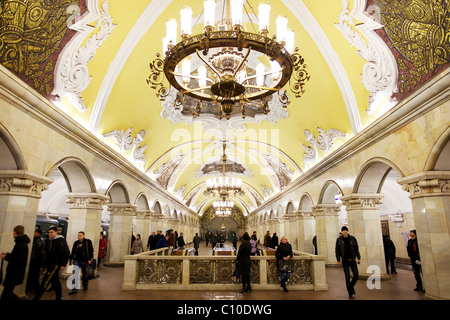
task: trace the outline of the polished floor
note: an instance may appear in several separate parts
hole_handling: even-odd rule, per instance
[[[273,291],[260,291],[256,290],[242,294],[236,291],[206,291],[164,290],[140,291],[130,291],[120,290],[123,279],[123,268],[102,266],[99,270],[99,277],[89,282],[89,289],[84,293],[81,289],[78,294],[69,295],[69,290],[64,280],[61,280],[63,287],[63,300],[240,300],[244,301],[257,300],[349,300],[345,287],[344,274],[342,268],[326,268],[328,291],[290,291],[286,293],[281,290]],[[352,300],[428,300],[424,293],[414,291],[415,281],[412,271],[399,268],[397,274],[391,275],[391,279],[381,281],[379,289],[370,289],[366,280],[359,280],[355,287],[356,293]],[[201,255],[210,254],[210,250],[203,241],[200,250]],[[54,300],[54,292],[46,292],[41,300]]]

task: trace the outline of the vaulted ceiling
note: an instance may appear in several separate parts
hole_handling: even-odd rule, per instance
[[[227,173],[243,179],[245,195],[231,198],[245,215],[285,187],[414,91],[448,63],[449,10],[445,1],[309,0],[271,0],[270,36],[274,34],[276,16],[284,15],[288,18],[288,26],[295,31],[295,45],[304,59],[310,79],[305,82],[305,93],[297,99],[286,86],[291,102],[286,109],[274,103],[270,113],[242,119],[240,114],[233,115],[230,120],[204,115],[193,117],[173,108],[173,96],[162,103],[146,81],[150,74],[149,65],[162,50],[162,39],[165,35],[165,22],[171,18],[179,19],[181,7],[188,5],[193,9],[194,34],[202,32],[203,1],[161,0],[88,0],[84,1],[40,0],[19,3],[7,0],[2,2],[1,14],[2,18],[0,51],[2,62],[79,123],[120,153],[163,187],[176,195],[200,214],[207,210],[215,198],[203,195],[206,179],[221,173],[222,141],[227,140]],[[249,15],[244,15],[245,27],[252,32],[259,1],[248,0],[244,4]],[[20,26],[18,33],[7,28],[8,23]],[[217,16],[224,0],[218,0]]]

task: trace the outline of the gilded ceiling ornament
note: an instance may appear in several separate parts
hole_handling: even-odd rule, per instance
[[[239,227],[239,228],[244,229],[246,224],[246,218],[243,214],[238,208],[234,207],[231,210],[231,215],[227,217],[235,220]],[[215,209],[211,205],[203,214],[201,218],[201,223],[205,225],[208,225],[213,219],[217,217],[215,213]]]
[[[384,25],[385,39],[392,48],[398,64],[400,73],[399,90],[403,97],[412,92],[431,77],[450,63],[450,14],[448,1],[440,0],[373,0],[373,5],[380,7],[380,23]]]
[[[65,39],[69,37],[67,23],[72,14],[68,9],[71,5],[78,3],[73,0],[37,0],[33,1],[3,0],[0,5],[0,62],[5,66],[23,78],[39,92],[45,95],[49,95],[53,87],[53,75],[55,55],[58,55]]]

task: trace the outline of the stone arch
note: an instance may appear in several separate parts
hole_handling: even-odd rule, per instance
[[[311,197],[308,193],[304,193],[300,199],[299,206],[299,208],[300,210],[311,211],[313,205],[314,205]]]
[[[106,195],[109,195],[110,199],[110,203],[130,203],[129,196],[128,192],[124,184],[120,180],[116,180],[111,183],[111,184],[107,190]]]
[[[364,164],[357,177],[353,189],[353,193],[368,194],[372,194],[379,193],[386,179],[391,171],[394,170],[398,173],[399,177],[403,177],[404,176],[401,170],[393,163],[387,159],[378,157],[371,159]]]
[[[162,210],[160,202],[157,200],[156,200],[153,205],[153,209],[151,210],[153,210],[155,214],[162,214]]]
[[[135,201],[135,204],[137,208],[137,210],[149,210],[149,205],[148,200],[145,194],[141,192],[142,193],[139,193]]]
[[[293,202],[290,200],[286,206],[286,210],[285,213],[288,214],[293,214],[295,210],[295,208]]]
[[[339,185],[335,182],[331,180],[329,180],[325,182],[320,194],[318,204],[335,204],[336,202],[336,195],[344,195]]]
[[[171,216],[171,211],[169,206],[167,204],[164,208],[164,210],[163,214],[165,218],[170,218]]]
[[[283,209],[281,205],[279,205],[277,209],[277,211],[276,215],[279,219],[280,218],[282,217],[284,213],[283,214]]]
[[[0,170],[27,170],[26,162],[20,149],[17,143],[13,137],[5,127],[0,123],[0,154],[2,155],[0,158]]]
[[[269,219],[274,219],[275,218],[275,214],[273,210],[271,210],[270,213],[269,217],[271,218]]]
[[[49,176],[56,170],[59,170],[65,180],[67,184],[67,188],[69,192],[76,193],[97,193],[94,180],[89,170],[84,162],[80,159],[73,157],[68,157],[59,161],[53,165],[46,175]]]
[[[424,171],[450,171],[450,127],[448,127],[438,139],[432,149],[429,155],[425,164]]]

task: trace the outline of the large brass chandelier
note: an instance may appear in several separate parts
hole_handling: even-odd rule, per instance
[[[222,18],[216,21],[216,0],[204,0],[204,9],[197,21],[203,16],[204,24],[202,33],[192,36],[192,9],[186,6],[181,9],[181,42],[177,37],[177,22],[173,19],[166,22],[167,33],[163,41],[164,58],[157,54],[157,58],[149,64],[151,72],[147,82],[152,88],[157,90],[157,95],[162,102],[169,96],[171,87],[177,90],[173,105],[179,109],[193,104],[194,115],[199,116],[204,109],[217,114],[221,120],[224,115],[228,120],[233,113],[240,112],[245,119],[247,111],[269,113],[269,102],[277,92],[278,101],[285,107],[290,103],[288,94],[282,89],[289,81],[291,90],[297,98],[304,94],[304,84],[309,78],[304,60],[298,53],[298,48],[294,48],[294,33],[287,28],[288,21],[286,17],[280,16],[276,19],[277,29],[276,36],[268,37],[269,30],[270,4],[263,2],[258,5],[258,18],[259,32],[249,32],[244,23],[243,11],[245,10],[252,27],[255,29],[252,19],[256,14],[248,14],[255,11],[249,2],[244,0],[223,0]],[[164,76],[169,83],[169,88],[164,83]]]
[[[222,167],[222,175],[218,177],[213,177],[206,180],[206,188],[203,195],[210,195],[215,194],[219,196],[224,200],[228,198],[230,194],[234,194],[236,196],[240,196],[244,195],[244,191],[242,185],[242,180],[238,178],[230,177],[226,176],[226,163],[227,159],[226,150],[226,144],[224,140],[223,144]]]

